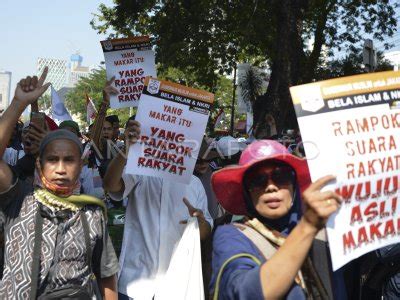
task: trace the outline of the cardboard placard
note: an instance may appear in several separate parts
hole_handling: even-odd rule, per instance
[[[130,147],[126,169],[126,173],[159,177],[184,183],[189,183],[196,161],[214,99],[214,95],[208,92],[153,78],[147,78],[135,119],[141,123],[141,136],[140,141]]]
[[[115,80],[114,85],[119,92],[119,95],[112,95],[110,101],[110,108],[138,107],[140,96],[143,89],[146,76],[156,77],[155,58],[154,51],[152,51],[149,37],[143,36],[141,37],[136,37],[101,41],[105,59],[107,81],[115,75]]]
[[[399,193],[400,165],[400,112],[399,108],[400,94],[400,73],[391,71],[340,78],[293,87],[290,90],[298,119],[307,159],[313,181],[325,175],[332,174],[338,177],[336,181],[325,188],[338,192],[344,200],[340,210],[328,220],[327,230],[334,271],[352,260],[366,253],[388,245],[400,242]]]

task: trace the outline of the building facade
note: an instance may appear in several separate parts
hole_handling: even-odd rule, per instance
[[[6,109],[9,105],[10,101],[11,89],[11,79],[12,73],[7,71],[0,71],[0,111],[2,111]]]
[[[43,71],[46,66],[49,68],[48,73],[46,80],[47,82],[51,82],[53,87],[57,90],[66,85],[67,83],[67,60],[48,58],[38,58],[37,65],[37,75],[41,75]]]
[[[37,62],[37,73],[39,76],[47,65],[49,69],[48,75],[46,81],[51,82],[54,89],[58,91],[63,87],[67,87],[72,88],[78,83],[81,78],[88,77],[91,71],[89,67],[82,66],[83,57],[78,54],[72,54],[69,63],[67,60],[50,58],[39,58]]]

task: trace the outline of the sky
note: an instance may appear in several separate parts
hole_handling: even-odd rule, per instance
[[[97,66],[104,59],[102,50],[99,41],[104,40],[107,36],[98,34],[89,24],[100,3],[104,3],[108,6],[112,6],[112,0],[25,0],[0,0],[0,70],[12,71],[12,79],[11,96],[13,95],[16,83],[22,78],[36,73],[36,61],[40,57],[64,59],[69,60],[70,55],[78,51],[83,57],[83,66]]]

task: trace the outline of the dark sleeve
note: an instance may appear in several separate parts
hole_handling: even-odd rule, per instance
[[[223,271],[219,287],[219,300],[228,299],[252,300],[263,299],[263,295],[260,278],[260,266],[251,259],[242,257],[234,260],[227,264]],[[249,240],[232,225],[220,226],[215,232],[213,244],[213,267],[212,280],[210,286],[211,292],[215,292],[215,284],[218,273],[225,261],[236,254],[245,253],[253,255],[263,261],[255,247]]]
[[[394,244],[378,249],[377,251],[377,255],[379,260],[384,263],[389,263],[393,261],[399,261],[400,259],[400,243],[396,243],[398,244]]]
[[[103,239],[99,240],[94,250],[93,263],[93,271],[98,279],[102,278],[106,278],[111,276],[115,274],[119,271],[119,266],[117,257],[115,251],[108,233],[107,226],[103,225]],[[104,220],[102,224],[105,224]]]
[[[19,203],[23,200],[27,190],[24,186],[25,182],[19,179],[18,178],[15,172],[13,170],[13,178],[12,182],[13,182],[9,189],[1,193],[0,194],[0,208],[3,212],[7,211],[7,213],[11,210],[12,212],[12,206],[13,207],[17,208]]]

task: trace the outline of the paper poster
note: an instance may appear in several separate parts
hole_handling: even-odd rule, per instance
[[[130,147],[126,169],[126,173],[159,177],[183,183],[189,183],[191,178],[214,99],[214,95],[208,92],[153,78],[147,78],[135,119],[141,123],[141,134],[140,141]]]
[[[337,181],[326,188],[338,192],[344,200],[339,212],[330,218],[327,225],[327,230],[334,271],[355,258],[374,250],[400,241],[399,189],[400,163],[400,102],[400,72],[391,72],[373,73],[341,78],[293,87],[290,90],[298,119],[312,180],[316,180],[322,176],[332,174],[337,176]]]
[[[105,59],[107,81],[115,75],[115,80],[114,85],[120,94],[111,96],[110,103],[111,108],[137,107],[141,93],[143,89],[146,76],[156,77],[155,58],[154,51],[152,51],[150,41],[148,36],[136,37],[101,41]]]

